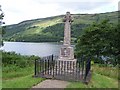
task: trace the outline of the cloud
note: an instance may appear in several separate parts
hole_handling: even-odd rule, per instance
[[[82,1],[78,0],[74,0],[74,3],[73,0],[68,0],[70,1],[66,0],[1,0],[0,3],[2,6],[2,10],[4,11],[5,15],[4,20],[6,23],[7,24],[11,24],[20,22],[24,20],[32,19],[41,18],[52,16],[64,14],[67,12],[65,11],[69,11],[74,14],[75,13],[96,13],[109,11],[113,11],[117,10],[118,6],[116,9],[116,3],[118,3],[117,0],[86,0]]]
[[[115,3],[117,3],[117,7],[119,11],[120,9],[120,0],[119,0]]]
[[[60,6],[59,11],[62,11],[60,12],[64,11],[65,14],[65,11],[71,11],[73,13],[92,13],[90,11],[94,10],[95,9],[102,8],[100,7],[106,6],[112,3],[108,2],[60,2],[59,4]],[[104,12],[104,11],[103,10],[103,12]],[[95,12],[94,11],[94,13],[95,13]]]

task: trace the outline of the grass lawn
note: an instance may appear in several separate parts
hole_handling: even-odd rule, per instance
[[[91,80],[88,85],[86,85],[80,82],[69,82],[71,83],[67,86],[66,90],[68,88],[118,88],[118,80],[112,78],[102,75],[98,74],[94,72],[93,71]]]
[[[2,69],[1,71],[2,67],[0,65],[0,90],[1,90],[2,86]]]
[[[10,67],[8,67],[3,68],[4,70],[2,74],[2,79],[4,80],[16,78],[26,76],[34,73],[34,67],[32,65],[31,67],[21,68],[23,69],[19,68],[15,71],[9,71],[9,73],[7,69],[7,71],[4,69],[8,68]],[[4,73],[4,71],[5,71],[5,72]]]
[[[30,88],[38,83],[39,83],[45,79],[41,78],[38,78],[32,77],[34,74],[34,60],[38,59],[41,57],[33,56],[23,56],[19,54],[17,54],[14,52],[6,52],[0,51],[2,54],[2,69],[0,69],[2,72],[2,83],[1,82],[0,84],[2,84],[2,89],[3,88],[7,90],[8,90],[9,87],[9,89],[16,88],[14,89],[23,88]]]
[[[34,72],[33,68],[34,70],[34,67],[28,67],[26,68],[17,70],[19,71],[7,72],[3,72],[2,83],[2,88],[30,88],[35,85],[39,83],[45,79],[41,78],[37,78],[31,77],[35,74],[32,72]]]
[[[41,78],[34,78],[31,76],[34,74],[32,74],[30,75],[29,75],[21,77],[8,80],[3,80],[3,83],[2,88],[30,88],[35,85],[41,82],[42,81],[44,80]]]

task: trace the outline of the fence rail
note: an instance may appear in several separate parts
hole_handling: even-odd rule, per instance
[[[58,56],[54,56],[53,55],[45,57],[44,57],[38,60],[35,60],[35,74],[33,74],[37,77],[50,78],[65,80],[70,81],[79,81],[88,82],[90,77],[90,75],[91,61],[89,57],[86,61],[82,56],[82,58],[78,58],[77,61],[78,62],[73,62],[72,60],[70,61],[60,61],[58,60]]]

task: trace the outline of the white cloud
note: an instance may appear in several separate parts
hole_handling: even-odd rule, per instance
[[[118,9],[118,2],[114,2],[112,1],[107,5],[101,6],[88,11],[82,13],[101,13],[108,12],[117,11]]]
[[[18,23],[24,20],[32,19],[41,18],[52,16],[58,15],[65,14],[66,11],[70,11],[72,13],[97,13],[101,12],[114,11],[118,9],[118,0],[84,0],[82,1],[78,0],[74,0],[74,3],[73,0],[68,0],[70,1],[66,0],[1,0],[0,3],[2,5],[2,9],[5,14],[4,20],[6,24],[13,24]]]

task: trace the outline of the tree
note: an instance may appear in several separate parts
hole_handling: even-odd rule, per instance
[[[96,61],[100,61],[101,63],[104,59],[106,60],[110,60],[115,66],[118,62],[118,58],[120,51],[119,51],[120,49],[119,48],[120,46],[118,45],[120,40],[119,37],[120,37],[119,34],[118,28],[119,24],[118,26],[116,25],[111,24],[113,23],[109,23],[109,20],[104,20],[99,23],[95,23],[95,22],[90,26],[86,28],[85,29],[85,34],[78,38],[76,47],[76,51],[77,57],[81,56],[83,53],[86,57],[90,56]]]
[[[3,44],[2,37],[5,32],[4,29],[6,27],[2,27],[1,25],[5,23],[3,22],[2,22],[4,15],[4,14],[1,8],[1,4],[0,6],[0,47],[4,45]]]
[[[4,15],[4,14],[1,8],[1,4],[0,7],[0,25],[4,24],[4,22],[2,22]]]

